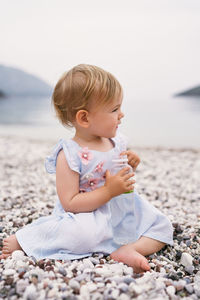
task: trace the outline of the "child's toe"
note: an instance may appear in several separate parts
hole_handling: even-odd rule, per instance
[[[142,261],[141,264],[141,268],[145,271],[151,270],[150,269],[150,267],[147,261]]]

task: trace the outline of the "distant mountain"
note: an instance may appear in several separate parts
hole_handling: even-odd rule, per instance
[[[192,88],[188,90],[181,92],[175,95],[178,96],[187,96],[200,97],[200,86],[199,86]]]
[[[39,78],[35,76],[16,68],[0,65],[0,90],[1,98],[5,96],[47,96],[51,95],[52,91],[52,87],[46,83],[46,82]]]

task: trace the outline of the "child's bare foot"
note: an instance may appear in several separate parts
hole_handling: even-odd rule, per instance
[[[0,256],[0,259],[5,259],[11,255],[15,250],[22,250],[22,249],[19,244],[17,240],[15,235],[11,235],[11,236],[3,240],[3,244],[2,253]]]
[[[126,246],[123,246],[118,249],[111,254],[110,257],[116,261],[121,262],[122,262],[133,268],[134,272],[136,273],[140,273],[151,270],[148,262],[146,258],[129,245],[124,245]]]

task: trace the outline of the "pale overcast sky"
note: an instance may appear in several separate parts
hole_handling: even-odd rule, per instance
[[[139,89],[145,86],[159,86],[169,91],[174,91],[200,83],[200,0],[125,0],[121,1],[115,0],[72,0],[0,0],[0,35],[1,39],[0,54],[0,64],[17,67],[39,76],[48,82],[54,85],[61,74],[67,69],[79,63],[88,63],[98,65],[115,74],[122,84],[129,86],[134,82]]]

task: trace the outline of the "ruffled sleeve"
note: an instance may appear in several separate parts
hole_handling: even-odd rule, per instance
[[[63,149],[66,159],[67,162],[71,170],[72,170],[80,174],[81,172],[81,163],[79,158],[77,154],[77,150],[74,145],[70,140],[68,141],[61,139],[55,147],[51,155],[46,157],[45,164],[46,171],[51,174],[54,173],[56,173],[56,165],[57,159],[59,152]]]

